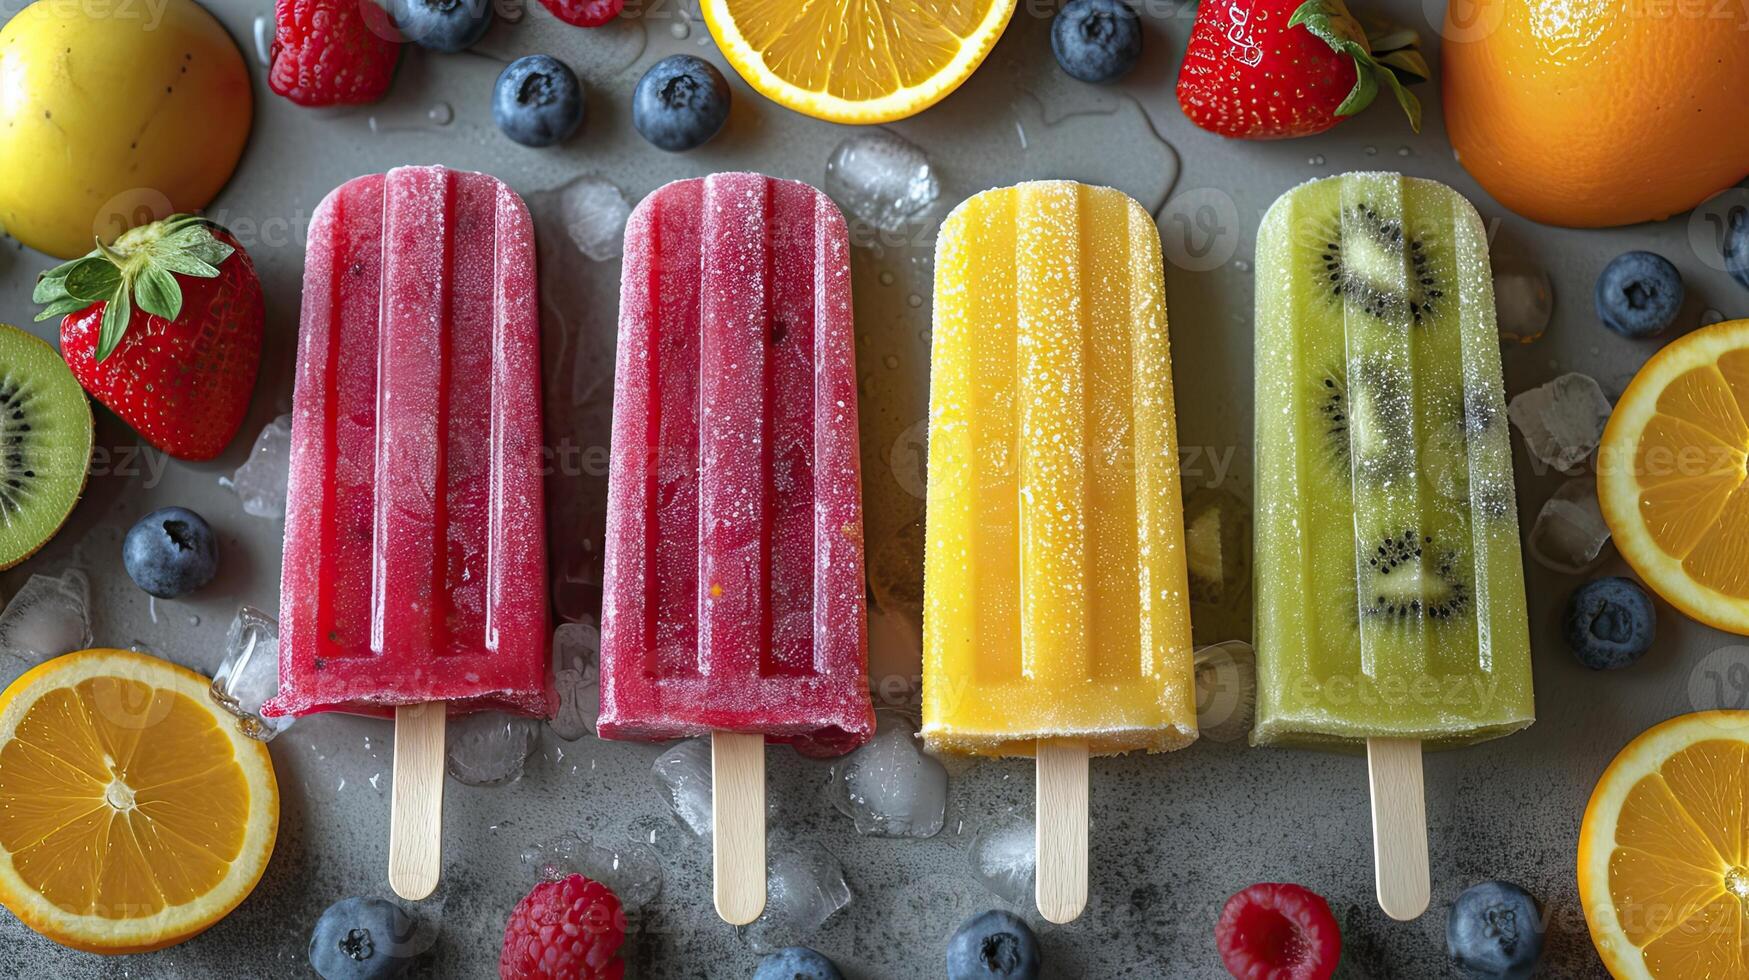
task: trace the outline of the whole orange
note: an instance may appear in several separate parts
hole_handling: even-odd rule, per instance
[[[1690,208],[1749,174],[1749,4],[1712,0],[1450,0],[1443,28],[1443,101],[1447,132],[1462,165],[1503,205],[1533,220],[1565,226],[1598,227],[1660,219]]]

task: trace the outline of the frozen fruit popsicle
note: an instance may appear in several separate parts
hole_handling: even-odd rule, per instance
[[[1382,752],[1395,752],[1415,768],[1414,807],[1420,810],[1419,743],[1456,744],[1508,734],[1533,721],[1527,617],[1490,268],[1484,229],[1470,202],[1442,184],[1390,174],[1349,174],[1305,184],[1281,197],[1264,218],[1257,242],[1256,386],[1256,645],[1260,669],[1255,742],[1368,743],[1377,785]],[[1420,830],[1420,861],[1425,875],[1425,829]]]
[[[1085,865],[1086,755],[1178,748],[1195,738],[1196,724],[1181,504],[1161,253],[1155,223],[1137,203],[1115,190],[1053,180],[988,191],[965,201],[945,222],[938,242],[932,367],[924,631],[924,738],[933,749],[988,755],[1040,755],[1040,911],[1057,922],[1075,917],[1086,897],[1084,867],[1076,895],[1048,895],[1048,834],[1057,823],[1044,812],[1050,767],[1066,763],[1079,779],[1080,860]]]
[[[866,675],[866,631],[854,341],[847,229],[831,199],[805,184],[744,172],[669,183],[642,201],[627,223],[609,490],[599,732],[605,738],[667,739],[711,733],[715,739],[719,910],[732,921],[756,916],[764,901],[763,803],[741,815],[759,826],[726,827],[722,804],[739,800],[724,781],[725,753],[762,768],[764,739],[789,742],[810,755],[838,755],[864,742],[874,729]],[[756,891],[725,902],[726,857],[742,858],[736,874],[759,874]],[[737,775],[746,791],[763,793],[762,769]]]
[[[434,724],[440,794],[443,710],[499,709],[538,715],[548,710],[547,625],[538,300],[534,241],[529,215],[519,196],[493,177],[432,167],[411,167],[354,179],[332,192],[316,210],[310,228],[297,366],[282,588],[280,691],[265,710],[277,715],[339,710],[379,713],[417,711],[425,732]],[[402,754],[402,729],[397,735],[397,818],[402,780],[416,763]]]

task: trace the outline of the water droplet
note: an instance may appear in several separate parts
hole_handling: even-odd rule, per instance
[[[507,23],[518,23],[525,17],[526,3],[522,0],[507,0],[497,6],[496,12],[497,16]]]
[[[674,21],[670,28],[670,32],[673,37],[678,40],[683,40],[690,36],[690,25],[684,20]]]
[[[897,356],[889,354],[883,358],[883,363],[889,370],[893,370],[899,367],[900,362]]]
[[[1709,308],[1702,311],[1700,318],[1700,325],[1704,326],[1721,322],[1724,320],[1724,315],[1720,310]]]
[[[1249,271],[1251,267],[1249,262],[1243,259],[1239,259],[1234,262],[1235,269],[1241,273]]]
[[[1364,148],[1364,153],[1369,156],[1375,156],[1378,152],[1378,147],[1369,145]]]
[[[1137,200],[1149,213],[1156,213],[1165,204],[1178,180],[1181,164],[1178,152],[1155,128],[1146,111],[1132,97],[1119,95],[1116,102],[1100,108],[1065,109],[1048,104],[1034,93],[1021,88],[1011,104],[1013,123],[1019,148],[1025,157],[1021,172],[1027,177],[1056,177],[1072,179],[1098,186],[1115,186]],[[1087,147],[1133,144],[1144,156],[1139,165],[1135,158],[1085,152]]]
[[[920,341],[927,345],[932,344],[932,330],[928,327],[919,330],[918,335]]]
[[[914,293],[907,296],[907,304],[913,308],[919,308],[923,302],[923,298],[918,294]]]
[[[1413,152],[1409,146],[1405,145],[1398,149],[1397,154],[1401,157],[1407,157],[1411,156]]]
[[[891,286],[895,281],[895,276],[891,271],[883,270],[878,277],[880,283],[884,286]]]
[[[438,102],[428,110],[427,117],[434,124],[440,126],[446,126],[454,120],[454,109],[448,102]]]
[[[1321,166],[1326,163],[1326,159],[1322,154],[1310,156],[1307,160],[1308,165],[1315,166]]]
[[[271,45],[275,32],[275,24],[271,18],[264,16],[259,16],[254,19],[253,26],[253,34],[258,61],[264,67],[272,65]]]

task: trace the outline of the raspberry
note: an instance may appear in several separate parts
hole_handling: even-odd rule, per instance
[[[507,921],[500,963],[500,980],[622,980],[626,964],[615,955],[624,940],[625,920],[619,900],[606,886],[574,873],[565,879],[538,884],[519,902]]]
[[[1326,980],[1333,975],[1340,957],[1341,939],[1339,927],[1324,898],[1298,885],[1265,883],[1252,885],[1228,899],[1215,929],[1217,944],[1227,970],[1239,980]]]
[[[625,4],[625,0],[541,0],[542,4],[559,19],[578,27],[598,27],[610,21],[620,14]]]
[[[402,45],[386,11],[372,0],[276,0],[276,29],[271,51],[269,83],[272,90],[298,104],[312,106],[368,103],[379,99],[387,90]]]

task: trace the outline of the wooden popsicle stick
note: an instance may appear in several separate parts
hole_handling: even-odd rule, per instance
[[[719,916],[733,926],[752,923],[762,913],[766,900],[766,801],[764,736],[714,731],[712,738],[714,897]]]
[[[1367,740],[1373,828],[1376,887],[1379,905],[1391,918],[1405,922],[1420,917],[1430,904],[1430,877],[1421,742],[1414,739],[1371,738]]]
[[[436,702],[396,708],[388,878],[394,893],[410,901],[422,900],[432,894],[440,879],[442,858],[442,812],[445,750],[446,704]]]
[[[1084,740],[1045,739],[1036,744],[1036,795],[1035,832],[1036,855],[1035,900],[1040,914],[1049,921],[1061,925],[1078,919],[1087,904],[1088,890],[1089,748]]]

